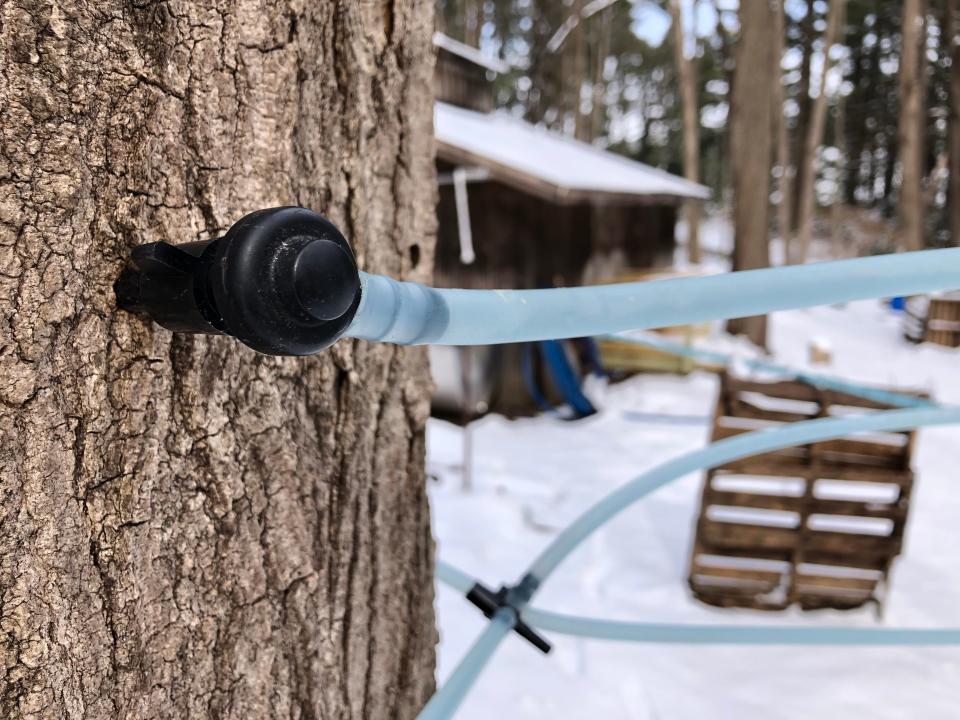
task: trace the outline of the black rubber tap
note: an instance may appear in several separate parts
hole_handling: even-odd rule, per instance
[[[258,352],[274,355],[310,355],[328,347],[343,335],[355,316],[361,300],[361,286],[357,264],[348,242],[335,226],[319,214],[303,208],[287,207],[255,211],[235,223],[223,237],[208,241],[173,245],[161,241],[136,247],[115,286],[118,308],[144,314],[171,331],[231,335]]]

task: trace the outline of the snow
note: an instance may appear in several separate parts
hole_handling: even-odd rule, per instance
[[[960,648],[803,648],[645,645],[585,640],[553,635],[554,653],[545,657],[515,636],[505,642],[456,717],[463,720],[603,717],[612,720],[711,718],[957,718],[960,710]],[[547,416],[511,421],[492,415],[471,425],[474,446],[473,491],[461,489],[461,429],[434,419],[428,425],[428,470],[434,478],[430,491],[439,556],[493,586],[515,581],[557,531],[609,491],[655,465],[705,444],[716,390],[716,377],[699,371],[688,376],[644,375],[611,387],[593,388],[603,411],[594,417],[569,424]],[[685,577],[699,495],[700,475],[686,477],[654,493],[599,531],[546,584],[534,604],[545,609],[623,620],[724,623],[935,627],[960,625],[960,497],[953,474],[960,428],[922,429],[915,456],[917,476],[904,554],[896,560],[882,619],[873,610],[766,613],[707,607],[690,598]],[[889,387],[926,389],[943,402],[960,402],[958,352],[930,345],[913,346],[900,339],[899,316],[877,301],[775,314],[771,319],[771,345],[777,362]],[[445,679],[487,621],[457,593],[441,586],[436,599],[441,637],[438,678]],[[808,365],[808,342],[814,338],[832,348],[831,367]],[[750,348],[716,332],[707,343],[711,348],[748,355]]]
[[[435,106],[435,134],[439,144],[449,146],[475,159],[476,163],[490,170],[496,178],[504,168],[550,184],[558,194],[574,192],[625,194],[643,196],[663,196],[707,199],[710,195],[709,189],[666,172],[527,123],[503,113],[484,114],[438,102]]]

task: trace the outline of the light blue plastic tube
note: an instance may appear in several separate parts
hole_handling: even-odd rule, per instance
[[[929,399],[880,389],[825,375],[796,370],[783,365],[760,359],[747,358],[743,359],[714,351],[700,349],[650,335],[637,336],[621,334],[602,336],[607,339],[639,345],[675,355],[726,367],[738,362],[750,369],[771,373],[804,381],[819,388],[838,391],[895,407],[931,407],[937,404]]]
[[[354,320],[346,334],[351,337],[402,344],[481,345],[587,336],[754,315],[775,311],[877,297],[912,294],[960,288],[960,247],[749,271],[703,277],[561,289],[516,291],[444,290],[361,272],[362,300]]]
[[[899,431],[924,426],[960,423],[960,408],[946,407],[883,411],[856,416],[810,420],[744,434],[713,443],[703,448],[663,464],[629,482],[608,495],[563,530],[531,565],[529,572],[537,586],[545,580],[567,556],[595,530],[638,500],[666,484],[689,473],[747,457],[788,447],[808,444],[858,432]]]
[[[792,645],[889,646],[893,645],[934,646],[960,644],[960,629],[954,628],[929,629],[848,627],[747,626],[625,622],[571,616],[530,608],[521,612],[524,622],[541,630],[569,635],[616,641],[680,644]]]
[[[765,452],[826,440],[858,432],[900,431],[926,426],[960,423],[960,408],[946,407],[882,411],[860,416],[818,419],[752,432],[717,442],[652,469],[609,494],[561,532],[541,554],[520,582],[531,590],[527,602],[564,559],[598,528],[635,502],[659,488],[689,473]],[[437,693],[420,716],[420,720],[434,720],[452,717],[489,658],[512,627],[515,618],[511,613],[498,622],[507,624],[495,630],[491,627],[482,635],[461,662],[451,678]],[[608,634],[611,640],[617,632],[641,634],[640,630],[630,630],[627,623],[568,618],[564,622],[568,630],[589,630]],[[461,589],[473,584],[466,573],[443,570],[440,578],[449,578]],[[558,618],[535,613],[531,616],[522,603],[518,608],[526,619],[553,622],[558,629],[562,624]],[[923,635],[913,635],[925,644],[935,644]],[[841,635],[837,635],[829,644],[840,644]],[[898,630],[897,633],[919,633],[927,631]],[[849,644],[855,635],[847,635],[844,644]],[[678,637],[690,631],[675,630]],[[721,630],[710,630],[720,638]],[[856,643],[861,644],[892,644],[888,643]],[[904,638],[898,644],[908,644]]]
[[[516,617],[513,611],[505,608],[497,612],[483,632],[474,643],[443,686],[431,699],[418,716],[418,720],[448,720],[452,718],[470,689],[505,636],[512,631]]]
[[[436,574],[437,578],[449,586],[466,595],[478,581],[451,565],[440,560],[436,561]]]
[[[914,628],[718,625],[634,622],[609,620],[557,613],[534,608],[525,608],[521,614],[525,623],[543,631],[610,641],[678,644],[798,645],[839,645],[884,646],[894,645],[931,646],[960,644],[960,628]],[[437,579],[465,595],[477,581],[466,573],[443,561],[437,560]]]

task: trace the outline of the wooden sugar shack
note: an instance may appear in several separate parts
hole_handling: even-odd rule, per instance
[[[731,462],[709,471],[705,479],[689,572],[689,585],[697,599],[716,606],[779,610],[795,604],[806,610],[822,608],[851,609],[869,602],[881,606],[892,563],[901,550],[914,478],[911,465],[915,431],[835,439],[787,449]],[[765,427],[889,406],[832,390],[823,390],[800,381],[754,382],[723,375],[716,409],[712,441],[716,441]]]
[[[434,40],[437,50],[435,127],[439,192],[435,284],[444,287],[485,288],[533,288],[580,285],[608,280],[632,268],[663,268],[672,265],[675,247],[674,232],[679,204],[691,199],[705,200],[709,189],[652,167],[532,125],[504,112],[492,112],[493,77],[508,70],[503,63],[438,33]],[[512,414],[529,409],[519,372],[520,362],[518,348],[475,350],[470,369],[465,374],[454,350],[433,352],[438,404],[463,405],[462,378],[473,378],[471,408],[491,406]]]

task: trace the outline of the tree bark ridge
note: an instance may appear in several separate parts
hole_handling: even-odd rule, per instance
[[[434,230],[430,127],[431,5],[425,0],[311,3],[292,1],[128,2],[0,2],[0,574],[0,716],[29,718],[295,717],[306,718],[413,717],[433,688],[432,546],[422,467],[429,378],[423,351],[347,341],[313,359],[258,356],[227,337],[177,336],[114,308],[112,285],[133,245],[160,240],[177,243],[217,236],[248,210],[295,203],[324,212],[349,235],[363,269],[428,280]]]

